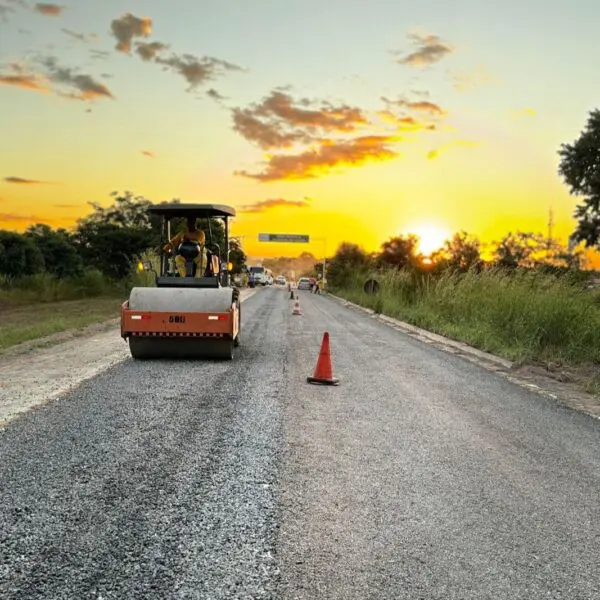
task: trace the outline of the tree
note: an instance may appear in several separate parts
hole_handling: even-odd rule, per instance
[[[598,246],[600,238],[600,110],[596,109],[590,112],[586,127],[581,133],[579,138],[571,144],[562,144],[559,153],[561,160],[559,167],[559,172],[570,189],[570,194],[583,198],[583,203],[577,206],[574,215],[578,222],[577,226],[572,236],[572,240],[577,243],[584,242],[587,247]]]
[[[44,258],[41,252],[34,242],[29,238],[14,232],[0,230],[0,274],[11,279],[17,278],[28,275],[39,273],[44,271]]]
[[[240,274],[244,269],[246,265],[247,257],[243,250],[239,241],[235,239],[231,239],[229,243],[229,260],[233,265],[232,274]]]
[[[447,268],[453,271],[466,272],[473,268],[478,268],[482,266],[483,262],[481,258],[481,245],[479,240],[465,232],[463,231],[454,234],[450,240],[446,240],[444,247],[432,256],[433,262],[443,268]]]
[[[541,262],[542,258],[547,253],[547,241],[542,235],[529,232],[518,232],[514,235],[511,231],[499,241],[495,243],[496,246],[494,252],[496,265],[500,267],[509,268],[525,267],[530,268]]]
[[[342,242],[333,257],[329,262],[326,269],[326,277],[330,285],[334,287],[343,287],[344,285],[352,275],[361,270],[365,270],[369,265],[369,258],[366,252],[356,244],[348,242]]]
[[[160,221],[150,217],[147,208],[152,203],[141,197],[134,197],[130,191],[120,196],[113,191],[114,203],[105,209],[96,203],[90,203],[94,209],[92,214],[78,222],[74,237],[80,255],[85,263],[96,268],[109,277],[117,279],[124,278],[130,274],[138,256],[149,248],[158,246],[160,239]]]
[[[416,250],[420,239],[415,234],[410,234],[406,236],[399,236],[391,238],[382,244],[380,253],[377,258],[378,264],[382,266],[391,266],[400,269],[412,267],[416,267],[418,260]]]
[[[78,253],[73,237],[64,229],[53,230],[47,224],[37,224],[29,227],[24,234],[27,238],[33,241],[44,257],[45,271],[60,278],[71,276],[78,276],[82,274],[83,270],[83,264],[81,258]]]

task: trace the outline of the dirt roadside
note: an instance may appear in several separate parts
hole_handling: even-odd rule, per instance
[[[4,351],[0,356],[0,430],[11,420],[23,413],[48,402],[67,392],[80,383],[100,373],[110,367],[130,357],[128,344],[120,337],[119,326],[120,320],[117,318],[76,330],[63,332],[14,346]],[[242,302],[254,294],[257,290],[242,290],[241,295]]]

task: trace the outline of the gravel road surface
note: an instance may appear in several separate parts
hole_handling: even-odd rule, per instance
[[[483,369],[411,339],[364,315],[345,309],[332,299],[299,292],[303,316],[291,316],[293,304],[282,289],[265,289],[243,302],[243,342],[232,363],[123,360],[56,399],[11,421],[0,433],[0,598],[5,599],[335,599],[600,599],[600,421],[558,405]],[[309,386],[305,377],[312,374],[324,330],[330,331],[335,375],[341,379],[340,387]]]

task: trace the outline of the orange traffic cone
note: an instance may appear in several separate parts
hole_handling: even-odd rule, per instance
[[[339,385],[339,379],[333,377],[330,353],[329,333],[325,332],[323,336],[320,352],[314,374],[312,377],[307,377],[308,383],[327,385]]]
[[[302,314],[300,307],[298,298],[297,297],[295,303],[294,308],[292,314],[297,316]]]

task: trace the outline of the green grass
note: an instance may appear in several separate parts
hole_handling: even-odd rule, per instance
[[[76,278],[58,279],[47,274],[41,274],[25,277],[13,282],[0,281],[0,351],[20,343],[60,332],[78,329],[91,324],[118,317],[120,306],[127,297],[132,286],[137,285],[151,285],[153,275],[146,273],[137,273],[128,280],[119,282],[109,281],[97,271],[89,270],[81,277]]]
[[[600,296],[565,279],[545,274],[524,272],[513,274],[492,272],[431,278],[419,286],[408,273],[387,273],[377,277],[382,287],[377,295],[370,296],[362,292],[363,274],[359,274],[343,288],[334,290],[338,295],[383,314],[394,317],[514,361],[533,362],[558,362],[562,364],[600,363]]]
[[[56,333],[80,328],[95,323],[118,317],[122,298],[108,297],[99,297],[87,299],[37,304],[24,306],[4,307],[0,308],[0,351],[20,343],[36,339]]]

